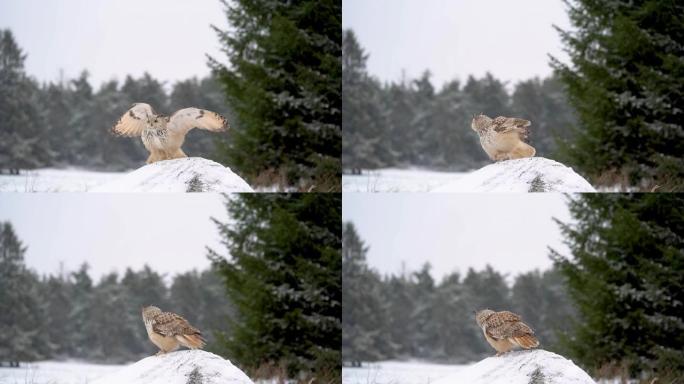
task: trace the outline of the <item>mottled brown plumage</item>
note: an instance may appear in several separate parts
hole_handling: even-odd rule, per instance
[[[523,323],[520,316],[512,312],[506,311],[495,312],[487,309],[477,312],[476,317],[476,323],[480,326],[487,341],[497,352],[497,356],[501,354],[509,351],[517,346],[525,349],[536,348],[540,343],[534,335],[534,332],[527,324]]]
[[[512,118],[500,116],[492,119],[485,115],[481,114],[474,117],[471,124],[471,128],[478,133],[482,147],[491,160],[497,161],[529,157],[533,157],[536,152],[534,148],[525,142],[528,136],[528,127],[532,124],[528,120],[517,118]]]
[[[158,354],[166,353],[175,350],[181,345],[191,349],[200,349],[204,346],[205,342],[199,330],[191,325],[186,319],[179,315],[171,312],[162,312],[158,307],[150,306],[142,309],[142,315],[149,338],[160,350]]]
[[[136,103],[125,113],[121,117],[112,128],[112,132],[119,136],[140,136],[145,147],[150,153],[147,164],[159,161],[187,157],[181,148],[187,133],[194,128],[198,128],[216,132],[225,130],[229,128],[228,124],[225,118],[217,113],[197,108],[186,108],[178,110],[170,116],[165,116],[157,113],[148,103]]]

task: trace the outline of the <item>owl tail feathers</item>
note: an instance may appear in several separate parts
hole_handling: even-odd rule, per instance
[[[523,335],[525,336],[517,337],[513,338],[513,340],[516,344],[522,348],[527,349],[534,348],[539,346],[539,342],[537,338],[535,336],[531,335]]]
[[[180,344],[190,349],[201,349],[205,346],[206,342],[201,336],[200,334],[188,334],[184,335],[177,335],[176,338]]]

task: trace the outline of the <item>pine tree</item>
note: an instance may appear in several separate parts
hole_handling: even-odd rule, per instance
[[[126,310],[121,315],[127,318],[126,323],[132,327],[132,330],[127,337],[133,337],[129,340],[129,344],[134,353],[142,354],[155,352],[155,347],[149,343],[144,327],[140,327],[141,315],[141,307],[153,305],[165,310],[170,307],[170,301],[168,295],[168,290],[163,280],[163,276],[153,270],[146,264],[141,271],[135,272],[129,268],[125,272],[121,282],[126,292],[126,297],[130,298]]]
[[[68,324],[66,331],[70,336],[69,343],[70,357],[86,358],[90,356],[90,350],[89,341],[93,338],[96,331],[96,324],[91,322],[93,303],[93,282],[88,272],[89,266],[85,263],[81,265],[78,271],[71,274],[72,282],[70,295],[72,299],[72,303]]]
[[[368,249],[360,238],[353,224],[345,223],[343,231],[342,277],[342,306],[344,310],[342,316],[342,359],[353,363],[380,360],[394,355],[389,339],[389,334],[386,330],[387,314],[382,306],[380,277],[366,265],[366,254]]]
[[[436,289],[434,280],[430,274],[430,263],[425,263],[421,270],[413,274],[414,281],[411,292],[414,304],[410,319],[414,330],[411,340],[411,350],[413,356],[425,358],[434,358],[435,354],[439,352],[439,348],[431,348],[430,346],[438,346],[439,342],[439,332],[434,321],[434,311],[437,309],[431,304],[435,301]]]
[[[83,71],[79,77],[71,81],[70,104],[70,119],[68,123],[68,129],[69,135],[66,139],[70,147],[68,161],[71,164],[86,165],[84,166],[102,165],[102,148],[100,139],[106,131],[98,129],[98,125],[102,123],[101,117],[94,114],[95,101],[93,89],[88,80],[89,75],[87,71]]]
[[[48,351],[45,343],[46,339],[44,324],[46,314],[41,306],[39,282],[36,276],[25,268],[24,261],[24,254],[26,249],[16,235],[11,223],[0,223],[0,361],[9,361],[17,366],[19,361],[30,361],[46,357]]]
[[[578,0],[566,3],[574,29],[570,31],[559,30],[572,64],[564,64],[553,58],[552,64],[567,87],[571,103],[578,112],[580,124],[575,133],[575,139],[566,146],[564,151],[569,161],[585,174],[600,182],[612,184],[623,179],[626,185],[647,189],[657,184],[667,189],[680,190],[684,185],[684,131],[680,112],[684,109],[684,64],[681,59],[684,55],[684,4],[676,0],[610,1]]]
[[[452,273],[444,278],[437,288],[432,304],[434,316],[433,320],[434,326],[438,333],[438,340],[435,344],[435,356],[442,360],[460,364],[469,362],[479,359],[482,355],[475,346],[479,344],[476,339],[482,334],[473,329],[472,324],[474,322],[473,309],[468,307],[465,300],[461,277],[458,273]]]
[[[301,373],[305,376],[339,380],[340,370],[341,315],[341,199],[338,194],[244,194],[228,198],[227,207],[232,223],[226,224],[216,221],[231,258],[226,260],[213,250],[208,255],[223,277],[231,301],[238,311],[230,326],[231,333],[226,343],[230,358],[238,361],[243,367],[251,369],[269,365],[286,366],[288,377],[296,377]]]
[[[589,369],[605,372],[624,368],[631,377],[680,377],[684,369],[684,318],[679,303],[684,301],[684,200],[680,195],[659,194],[602,194],[578,196],[569,203],[573,219],[572,223],[560,224],[572,255],[565,257],[553,252],[554,260],[567,280],[570,294],[578,309],[578,320],[574,326],[572,337],[565,340],[572,357]]]
[[[377,81],[369,76],[366,69],[366,63],[368,56],[360,45],[353,31],[347,30],[343,32],[342,51],[342,129],[343,133],[342,162],[345,168],[357,171],[361,168],[375,168],[387,164],[389,160],[388,148],[383,136],[381,90]]]
[[[341,94],[340,90],[341,70],[341,0],[305,0],[294,2],[278,0],[240,0],[229,2],[223,0],[231,30],[226,31],[216,30],[231,63],[225,65],[212,57],[209,62],[226,91],[227,99],[238,120],[233,128],[232,139],[224,148],[227,164],[234,166],[254,183],[269,174],[284,175],[287,184],[308,188],[312,186],[319,191],[340,190],[341,118]]]
[[[126,316],[121,316],[121,312],[129,308],[131,300],[123,286],[119,282],[118,276],[115,272],[104,276],[94,289],[91,304],[89,310],[89,323],[95,325],[99,331],[94,332],[88,342],[90,346],[88,356],[89,360],[124,363],[132,356],[132,348],[128,342],[134,335],[133,330],[125,320]],[[136,328],[142,328],[140,319],[137,321]]]
[[[410,291],[410,284],[407,278],[403,276],[392,276],[385,281],[383,297],[389,302],[388,309],[388,313],[387,332],[390,336],[391,342],[396,346],[395,350],[398,357],[411,357],[413,351],[411,350],[412,344],[411,336],[413,332],[413,326],[410,320],[412,311],[414,305],[413,298]]]
[[[62,276],[49,276],[43,283],[43,295],[47,304],[47,311],[49,315],[47,318],[47,338],[50,342],[51,351],[51,355],[60,358],[64,358],[69,357],[70,351],[70,341],[71,334],[67,332],[69,321],[69,317],[72,309],[71,307],[73,303],[70,294],[70,286],[68,281]]]
[[[221,334],[229,333],[228,324],[229,318],[234,315],[234,308],[227,297],[223,283],[215,269],[211,268],[199,274],[196,270],[180,274],[174,277],[170,290],[170,301],[175,312],[183,314],[190,323],[203,330],[203,336],[207,341],[207,349],[221,353],[224,349],[221,344]]]
[[[557,77],[553,76],[542,80],[536,78],[518,83],[511,98],[513,115],[532,121],[529,139],[537,151],[537,156],[553,157],[557,155],[558,146],[557,142],[566,142],[570,140],[572,127],[577,125],[577,120],[573,110],[568,103],[565,88]]]
[[[139,140],[130,139],[126,140],[111,133],[111,127],[131,105],[130,101],[120,88],[116,79],[103,84],[94,96],[93,104],[90,111],[90,115],[95,117],[88,140],[88,144],[96,148],[100,148],[98,153],[93,156],[92,166],[102,169],[121,171],[138,167],[143,159],[147,158],[147,152]]]
[[[506,91],[504,83],[497,79],[490,73],[488,72],[483,78],[479,79],[469,76],[463,90],[469,102],[468,109],[475,114],[483,113],[489,116],[510,116],[511,112],[508,93]]]
[[[552,351],[564,352],[560,339],[569,335],[570,325],[575,319],[576,315],[565,286],[565,280],[559,271],[555,268],[542,272],[536,270],[522,274],[516,277],[511,293],[512,310],[522,316],[526,323],[532,326],[543,348]]]
[[[10,30],[0,30],[0,170],[9,169],[11,173],[18,173],[20,169],[29,169],[48,164],[51,159],[51,154],[47,146],[46,121],[37,104],[39,97],[39,89],[36,83],[28,78],[24,70],[25,55],[15,41],[13,35]]]
[[[413,103],[415,109],[415,113],[411,121],[411,130],[412,136],[406,138],[410,142],[417,143],[407,147],[409,154],[411,163],[421,166],[432,165],[435,156],[434,155],[438,148],[432,147],[431,143],[426,138],[429,132],[436,129],[435,124],[436,117],[433,113],[433,109],[436,98],[436,93],[434,87],[430,81],[430,71],[425,71],[419,79],[413,81],[414,88],[412,93]]]

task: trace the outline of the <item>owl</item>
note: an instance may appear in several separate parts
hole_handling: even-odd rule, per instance
[[[503,311],[497,312],[487,309],[476,312],[476,321],[478,325],[482,330],[485,337],[488,342],[497,352],[497,356],[507,352],[516,347],[527,349],[538,347],[539,342],[531,328],[523,322],[520,316],[508,311]]]
[[[157,354],[158,355],[173,351],[177,349],[182,345],[190,349],[201,349],[205,344],[205,340],[202,338],[201,333],[198,329],[189,324],[189,322],[180,315],[170,312],[162,312],[158,307],[152,306],[142,308],[142,315],[148,336],[152,343],[156,345],[160,350]]]
[[[536,152],[534,148],[525,142],[527,138],[530,121],[518,118],[512,118],[500,116],[492,119],[485,115],[481,114],[472,118],[471,128],[478,133],[482,147],[492,161],[497,161],[533,157]]]
[[[135,103],[117,122],[112,128],[112,132],[116,135],[133,137],[140,136],[145,147],[150,154],[147,160],[148,165],[157,161],[188,157],[181,148],[187,133],[194,128],[198,128],[215,132],[227,130],[229,126],[225,118],[217,113],[197,108],[187,108],[181,109],[168,116],[157,114],[148,103]]]

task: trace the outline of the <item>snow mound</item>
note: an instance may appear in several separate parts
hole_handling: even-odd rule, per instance
[[[147,165],[107,183],[89,190],[93,192],[253,192],[252,188],[240,177],[234,173],[231,169],[213,161],[197,157],[160,161]]]
[[[217,355],[200,350],[184,350],[157,356],[147,357],[114,373],[92,382],[92,384],[217,384],[223,383],[240,384],[254,384],[245,374],[230,362]]]
[[[467,174],[455,181],[432,190],[436,192],[560,192],[564,193],[583,192],[597,192],[594,188],[581,176],[571,168],[552,160],[540,157],[527,158],[503,161],[488,165],[478,170]]]
[[[594,380],[584,371],[571,361],[559,355],[540,349],[521,351],[513,351],[497,357],[489,357],[475,364],[471,365],[452,375],[435,381],[431,384],[455,384],[459,383],[480,384],[533,384],[537,383],[554,384],[595,384]]]

